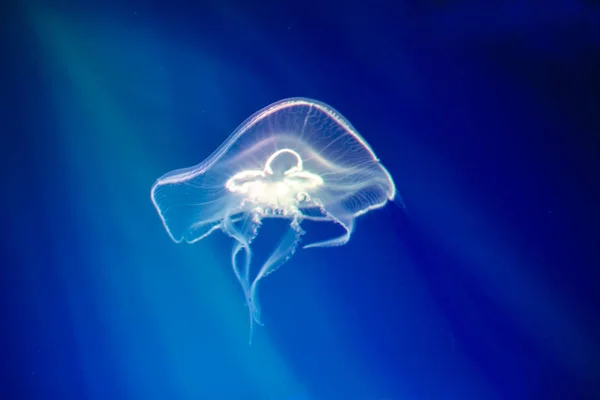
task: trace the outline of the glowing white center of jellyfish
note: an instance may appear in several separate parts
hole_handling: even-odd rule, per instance
[[[298,153],[290,149],[282,149],[275,152],[267,159],[263,170],[244,170],[237,173],[226,182],[225,187],[230,191],[244,196],[244,201],[248,201],[260,207],[266,207],[285,214],[297,212],[297,203],[310,200],[310,191],[322,185],[324,181],[319,175],[303,170],[303,160]],[[282,173],[274,172],[272,165],[273,161],[282,154],[289,154],[295,157],[296,164]]]

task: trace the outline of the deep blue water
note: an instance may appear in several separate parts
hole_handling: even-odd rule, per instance
[[[598,292],[599,240],[600,25],[598,5],[591,1],[445,1],[401,2],[156,2],[24,2],[4,7],[1,20],[3,45],[0,149],[2,166],[2,230],[0,288],[0,399],[367,399],[600,399]],[[231,240],[219,232],[193,246],[170,241],[150,200],[150,186],[163,173],[202,162],[248,116],[272,102],[294,96],[314,98],[334,106],[359,130],[391,173],[406,204],[405,210],[393,204],[359,218],[351,242],[340,248],[301,250],[261,285],[264,327],[256,328],[253,345],[248,347],[248,314],[230,265]],[[257,246],[258,258],[277,240],[278,226],[271,226]],[[319,234],[318,223],[305,228]]]

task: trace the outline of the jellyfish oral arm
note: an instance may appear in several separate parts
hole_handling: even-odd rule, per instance
[[[257,235],[261,224],[259,215],[252,213],[246,217],[242,229],[238,229],[229,216],[223,219],[222,230],[235,240],[231,256],[231,261],[234,272],[243,290],[250,320],[250,333],[249,344],[252,342],[254,323],[262,325],[260,314],[260,307],[257,293],[258,283],[264,278],[275,271],[293,255],[304,232],[300,226],[300,216],[295,217],[290,224],[288,231],[279,244],[257,273],[254,279],[250,283],[250,267],[252,256],[250,244]],[[238,262],[238,253],[244,251],[244,261],[241,267]]]
[[[257,324],[262,325],[260,308],[257,290],[259,282],[264,278],[274,272],[292,257],[295,252],[303,234],[305,233],[300,226],[300,219],[294,218],[290,224],[287,232],[277,247],[273,252],[268,259],[262,266],[254,279],[250,287],[249,296],[247,300],[250,316],[250,344],[252,340],[253,330],[253,323],[256,322]]]
[[[252,255],[250,244],[257,235],[260,227],[260,221],[256,216],[248,215],[244,220],[243,225],[241,230],[236,227],[233,220],[228,216],[224,217],[221,227],[226,234],[235,240],[231,256],[231,261],[234,272],[247,298],[249,296],[250,284],[249,272]],[[238,253],[244,249],[244,261],[243,266],[239,266],[237,261]]]
[[[326,216],[327,215],[325,220],[334,222],[341,226],[345,231],[343,235],[331,239],[327,239],[322,241],[313,243],[303,246],[304,249],[314,248],[321,247],[333,247],[345,245],[350,239],[352,233],[354,229],[354,217],[352,214],[348,215],[341,213],[326,212]]]

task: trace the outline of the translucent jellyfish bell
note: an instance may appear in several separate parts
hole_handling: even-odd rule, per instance
[[[192,243],[207,237],[213,231],[220,229],[235,240],[231,256],[233,270],[243,290],[250,315],[250,341],[254,322],[261,324],[257,290],[258,282],[273,272],[292,256],[305,232],[300,228],[303,220],[332,222],[340,225],[345,232],[340,236],[305,245],[304,248],[338,246],[348,242],[354,227],[354,219],[370,210],[382,207],[396,196],[396,189],[391,176],[381,164],[368,144],[344,117],[324,103],[304,98],[292,98],[278,101],[257,112],[240,125],[220,147],[204,161],[194,167],[172,171],[158,179],[151,189],[151,197],[167,231],[175,242],[185,241]],[[281,218],[289,220],[289,228],[274,251],[252,279],[250,275],[252,252],[250,246],[265,218]]]

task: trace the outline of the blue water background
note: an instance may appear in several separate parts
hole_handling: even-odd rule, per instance
[[[598,6],[592,2],[556,1],[464,1],[399,2],[98,2],[22,2],[4,7],[2,81],[2,230],[0,288],[0,399],[351,399],[562,399],[599,398],[598,268],[600,83]],[[257,328],[252,346],[248,346],[248,314],[229,262],[231,241],[219,232],[196,245],[174,244],[168,237],[149,199],[150,186],[162,173],[201,162],[249,115],[272,102],[290,96],[313,97],[334,106],[356,126],[392,174],[408,208],[402,210],[393,204],[359,218],[352,240],[344,247],[301,251],[261,285],[264,327]],[[278,240],[273,232],[257,250],[263,253]]]

